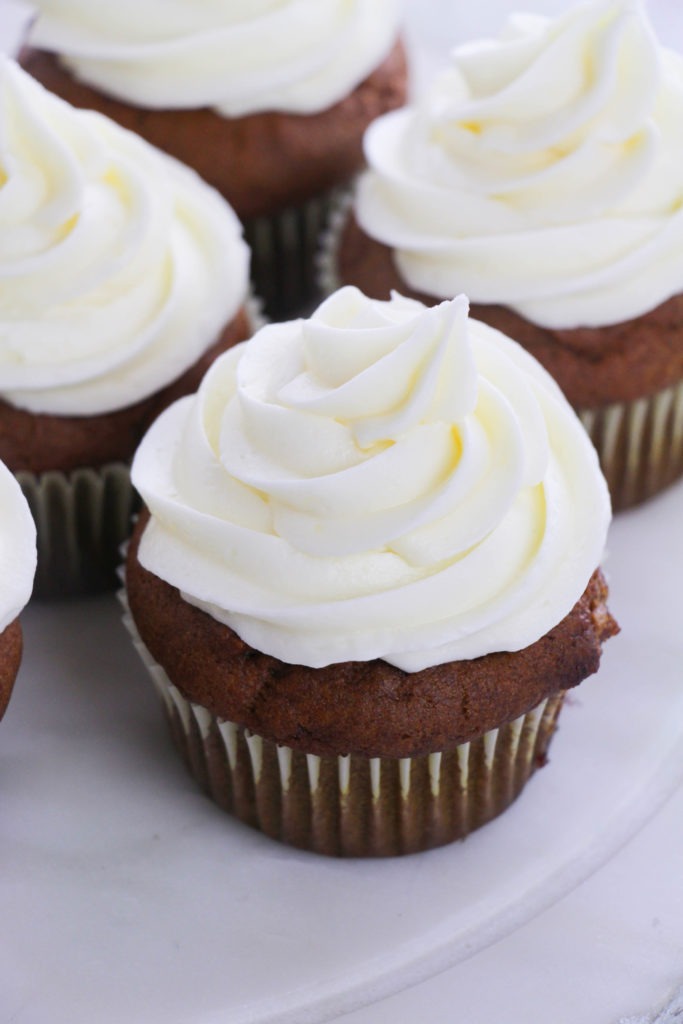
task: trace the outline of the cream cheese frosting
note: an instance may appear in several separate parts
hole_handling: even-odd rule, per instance
[[[470,317],[464,296],[430,308],[394,294],[390,302],[372,301],[350,286],[330,296],[310,319],[269,325],[216,360],[197,394],[173,404],[153,425],[135,455],[131,476],[152,515],[141,538],[139,557],[142,566],[179,589],[186,600],[234,629],[250,645],[285,662],[318,667],[337,662],[380,658],[409,672],[447,661],[524,648],[557,624],[579,599],[602,556],[610,514],[609,496],[594,451],[578,419],[549,375],[517,343]]]
[[[366,233],[392,248],[403,279],[415,290],[441,298],[465,291],[473,302],[505,304],[539,325],[553,328],[598,327],[637,317],[681,291],[683,279],[683,147],[683,59],[658,44],[639,0],[593,0],[575,6],[554,20],[532,15],[513,15],[499,38],[456,48],[448,67],[418,105],[380,118],[366,134],[366,158],[371,169],[361,181],[356,200],[356,217]]]
[[[36,529],[26,501],[16,480],[4,464],[0,462],[0,634],[16,618],[27,603],[31,594],[36,566]]]
[[[345,97],[385,58],[398,35],[400,0],[212,0],[208,3],[191,0],[121,0],[115,3],[94,3],[90,0],[36,0],[39,15],[29,39],[34,46],[56,51],[75,76],[115,97],[147,108],[185,108],[212,107],[222,114],[233,117],[269,110],[306,114],[321,111]]]
[[[175,380],[209,348],[243,303],[248,287],[248,251],[236,216],[225,201],[190,170],[99,114],[76,110],[44,89],[12,61],[0,56],[0,398],[33,412],[75,416],[105,413],[136,403]]]

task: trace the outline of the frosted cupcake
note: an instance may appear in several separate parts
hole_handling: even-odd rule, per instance
[[[13,475],[0,462],[0,719],[4,715],[20,665],[22,650],[22,635],[18,616],[28,601],[31,594],[36,564],[36,531],[27,504]]]
[[[576,6],[556,19],[514,15],[499,38],[456,49],[448,70],[437,80],[421,104],[377,120],[365,138],[370,172],[361,180],[336,258],[331,259],[329,287],[350,282],[383,299],[394,286],[431,302],[465,291],[473,301],[473,314],[514,337],[546,365],[580,415],[598,449],[616,508],[635,504],[660,490],[683,473],[683,190],[680,123],[683,116],[683,60],[657,44],[641,4],[633,0],[596,0]]]
[[[248,253],[237,218],[222,198],[193,173],[99,114],[76,110],[50,94],[9,59],[0,61],[0,457],[18,477],[37,523],[39,554],[37,594],[82,592],[114,584],[118,545],[128,532],[134,498],[127,465],[143,433],[160,410],[182,394],[194,391],[214,356],[251,333],[245,306],[248,284]]]
[[[254,255],[253,271],[256,288],[273,316],[299,306],[310,297],[313,286],[313,256],[317,233],[326,215],[333,187],[350,179],[362,165],[362,134],[373,118],[406,102],[405,56],[398,40],[400,0],[258,0],[220,0],[209,5],[186,0],[169,5],[165,0],[128,0],[114,4],[94,4],[89,0],[37,0],[38,15],[29,42],[40,51],[25,54],[25,66],[49,88],[76,105],[98,109],[190,165],[226,196],[244,223]]]
[[[464,296],[430,309],[395,295],[389,303],[371,301],[349,287],[332,296],[309,320],[270,325],[214,363],[196,396],[180,400],[156,421],[136,453],[132,475],[146,506],[129,549],[126,580],[135,639],[163,698],[176,742],[196,778],[219,804],[274,838],[333,855],[389,855],[424,849],[463,836],[505,809],[545,758],[565,691],[598,669],[602,642],[617,629],[605,606],[606,587],[598,568],[610,516],[609,495],[590,441],[555,383],[524,350],[492,328],[470,319]]]

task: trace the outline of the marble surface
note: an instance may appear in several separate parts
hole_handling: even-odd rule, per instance
[[[115,598],[30,607],[25,615],[25,665],[2,729],[0,755],[0,896],[5,934],[12,937],[0,960],[0,1024],[78,1024],[97,1020],[98,1024],[191,1024],[324,1021],[346,1013],[355,1024],[386,1024],[419,1019],[419,1007],[429,1000],[431,1024],[450,1022],[454,992],[469,1021],[497,1019],[527,1024],[552,999],[554,1024],[605,1024],[658,1007],[675,987],[683,964],[683,888],[679,885],[683,813],[683,704],[679,594],[683,552],[672,543],[683,513],[683,484],[612,524],[607,562],[614,610],[624,631],[607,646],[600,674],[575,691],[562,715],[549,766],[537,774],[507,814],[459,844],[418,856],[377,862],[338,862],[288,849],[234,823],[198,792],[171,750],[155,696],[122,628]]]

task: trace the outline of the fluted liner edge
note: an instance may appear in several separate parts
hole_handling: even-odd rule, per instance
[[[367,757],[354,755],[321,757],[276,744],[235,723],[218,718],[203,707],[186,699],[169,679],[163,668],[154,660],[140,638],[123,597],[125,623],[160,696],[174,742],[192,776],[215,803],[250,826],[281,842],[331,856],[384,856],[406,854],[430,848],[461,838],[503,812],[517,797],[536,768],[544,763],[564,697],[562,692],[548,698],[526,714],[452,750],[408,758]]]

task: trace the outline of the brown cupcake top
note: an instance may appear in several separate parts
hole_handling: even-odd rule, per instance
[[[345,662],[318,669],[284,663],[249,647],[233,630],[182,599],[178,590],[143,568],[136,557],[140,538],[148,519],[146,512],[139,520],[127,555],[126,580],[131,613],[145,645],[184,696],[220,717],[239,724],[272,741],[320,755],[360,754],[366,756],[407,757],[450,749],[522,715],[550,695],[576,685],[598,669],[602,643],[619,630],[606,607],[607,588],[601,572],[597,569],[576,606],[554,629],[524,650],[445,664],[408,674],[378,659],[367,662]]]

